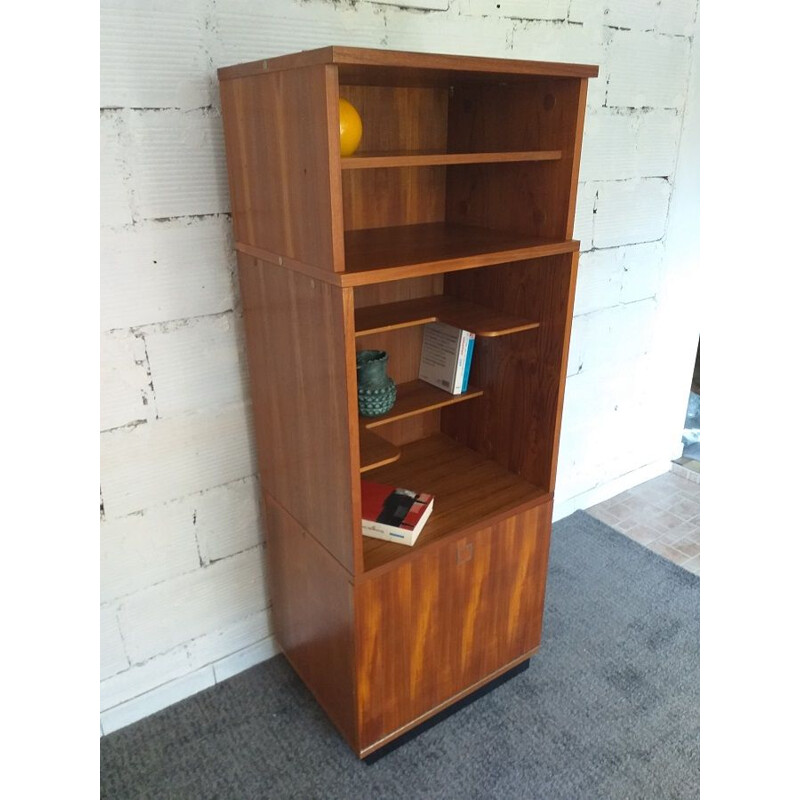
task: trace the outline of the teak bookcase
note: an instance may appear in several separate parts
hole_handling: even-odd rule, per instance
[[[274,632],[287,658],[354,751],[362,758],[531,657],[540,642],[559,433],[579,245],[572,235],[587,84],[595,66],[331,47],[220,69],[220,86],[266,530]],[[413,548],[361,537],[360,476],[435,495],[434,512]],[[455,397],[417,380],[423,324],[438,319],[477,333],[470,391]],[[389,352],[389,372],[399,386],[396,406],[384,417],[363,420],[357,410],[356,351],[375,348]],[[349,99],[364,121],[361,146],[351,158],[339,155],[338,97]]]

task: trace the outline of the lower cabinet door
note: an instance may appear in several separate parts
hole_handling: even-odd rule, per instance
[[[403,732],[482,683],[534,650],[540,641],[551,521],[552,505],[550,501],[478,531],[423,552],[418,556],[356,585],[357,691],[361,752]]]

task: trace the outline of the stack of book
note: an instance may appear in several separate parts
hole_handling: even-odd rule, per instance
[[[419,374],[419,378],[454,395],[459,395],[467,390],[475,339],[475,334],[444,323],[436,322],[424,326]]]
[[[362,480],[361,485],[362,511],[362,535],[411,546],[414,544],[432,512],[434,499],[432,495]]]

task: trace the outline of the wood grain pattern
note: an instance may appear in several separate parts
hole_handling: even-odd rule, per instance
[[[345,232],[346,271],[341,277],[343,285],[357,285],[382,281],[391,281],[436,272],[446,272],[514,261],[562,252],[571,252],[577,249],[578,243],[561,239],[552,239],[468,225],[436,223]]]
[[[598,73],[594,66],[330,47],[218,70],[261,479],[265,505],[270,588],[276,635],[290,662],[358,756],[363,756],[532,654],[540,640],[554,486],[579,244],[571,240],[588,78]],[[414,548],[361,536],[361,470],[372,480],[435,494],[434,509]],[[455,397],[417,380],[423,324],[431,318],[477,332],[472,395]],[[387,350],[390,375],[400,384],[397,405],[385,418],[363,420],[357,415],[356,348]],[[365,126],[360,152],[343,161],[338,150],[338,97],[354,103]]]
[[[551,78],[542,78],[533,83],[490,86],[479,84],[463,84],[455,87],[450,101],[449,150],[482,149],[562,149],[567,157],[557,161],[501,165],[475,165],[449,169],[447,177],[447,219],[451,222],[475,225],[545,237],[566,238],[571,235],[570,210],[574,202],[571,189],[576,156],[579,162],[579,149],[575,151],[576,123],[583,118],[585,99],[578,82]]]
[[[343,172],[341,176],[343,221],[345,231],[405,225],[413,225],[444,221],[446,176],[445,166],[396,169],[352,170]]]
[[[362,425],[370,429],[446,406],[472,400],[479,397],[483,394],[482,389],[470,385],[466,391],[458,395],[453,395],[426,382],[419,380],[413,380],[405,383],[397,384],[397,397],[394,406],[385,414],[375,417],[362,417]]]
[[[357,340],[358,349],[373,349],[386,350],[389,354],[388,374],[398,383],[410,382],[418,379],[423,330],[419,327],[402,329],[360,336]],[[361,308],[378,304],[388,304],[442,294],[443,276],[438,274],[397,281],[358,286],[353,288],[355,308],[355,317],[359,316]],[[439,411],[433,410],[385,425],[380,428],[380,436],[399,446],[425,437],[439,431]]]
[[[380,169],[365,171],[344,171],[341,176],[344,229],[349,230],[434,222],[444,220],[446,175],[444,166],[429,166],[424,168]],[[340,85],[340,96],[349,101],[360,112],[363,128],[360,150],[379,151],[445,149],[447,141],[447,118],[448,98],[446,89],[425,89],[402,86],[352,86]]]
[[[456,440],[495,460],[507,469],[552,492],[554,488],[554,454],[557,449],[557,424],[562,397],[574,292],[573,259],[569,254],[485,269],[447,275],[446,293],[468,300],[478,299],[506,312],[537,318],[541,324],[536,330],[499,338],[477,340],[470,379],[484,389],[484,399],[471,408],[447,409],[442,412],[442,430]]]
[[[443,88],[429,89],[398,85],[392,86],[349,86],[340,83],[339,95],[351,103],[361,115],[363,131],[357,154],[365,151],[377,153],[427,150],[444,151],[447,145],[448,90]],[[353,159],[342,159],[342,166]]]
[[[453,541],[427,554],[425,558],[409,561],[356,586],[358,638],[357,675],[361,751],[386,738],[412,720],[539,645],[545,586],[541,563],[546,565],[552,504],[548,503]]]
[[[341,290],[293,272],[240,256],[239,275],[244,314],[250,382],[261,479],[264,489],[352,573],[354,566],[354,537],[361,524],[353,509],[354,486],[358,483],[358,457],[355,438],[351,441],[348,374],[344,357],[346,350],[345,325],[346,310]]]
[[[370,480],[413,490],[432,493],[435,497],[434,510],[414,546],[410,547],[363,537],[364,571],[370,572],[390,564],[420,557],[428,547],[442,540],[514,513],[522,507],[547,501],[549,495],[543,487],[539,487],[508,471],[495,462],[441,434],[437,434],[403,446],[399,460],[370,473]]]
[[[264,499],[269,588],[276,637],[286,657],[353,749],[359,749],[355,701],[355,659],[354,600],[353,587],[349,576],[339,563],[283,509],[265,493]]]
[[[493,79],[545,75],[552,75],[568,77],[595,77],[599,74],[597,65],[546,62],[441,54],[424,53],[341,46],[329,46],[321,48],[220,68],[218,74],[220,81],[228,80],[267,71],[286,70],[317,64],[337,64],[344,81],[356,82],[381,79],[388,80],[389,85],[400,83],[412,84],[424,78],[446,85],[459,76],[478,77],[483,73]]]
[[[506,314],[487,307],[446,296],[435,296],[356,309],[355,315],[355,336],[361,337],[378,332],[384,332],[439,321],[474,333],[478,336],[490,337],[506,335],[536,328],[540,323],[522,317]]]
[[[566,182],[568,187],[566,204],[567,210],[564,232],[565,237],[569,238],[573,235],[581,154],[584,128],[584,123],[588,89],[588,79],[582,79],[579,85],[576,102],[576,112],[573,130],[574,134],[571,143],[572,147],[570,155],[571,171],[569,178]]]
[[[232,208],[236,241],[324,269],[340,271],[344,268],[342,243],[340,202],[341,190],[338,156],[338,136],[333,140],[332,119],[338,120],[338,107],[334,108],[335,80],[331,67],[315,66],[303,70],[264,74],[221,83],[220,87]]]
[[[440,151],[398,151],[385,153],[377,152],[357,152],[352,156],[341,159],[341,170],[350,170],[448,165],[559,160],[562,156],[562,150],[454,153],[444,150]]]
[[[359,431],[360,472],[363,473],[396,461],[400,456],[399,448],[366,428],[362,426]]]

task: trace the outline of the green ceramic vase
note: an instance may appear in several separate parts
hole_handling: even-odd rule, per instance
[[[359,410],[362,416],[371,417],[379,416],[388,412],[393,406],[396,400],[396,387],[394,382],[387,374],[388,355],[386,351],[376,350],[365,350],[357,353],[358,394]]]

